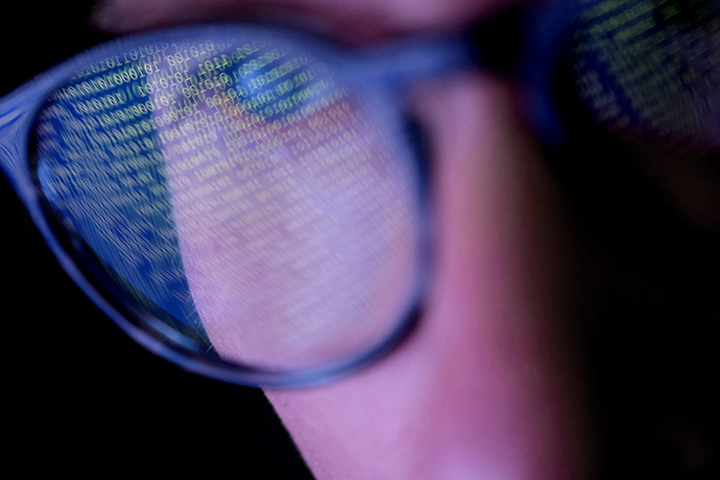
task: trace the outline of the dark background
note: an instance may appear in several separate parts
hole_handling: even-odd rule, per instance
[[[130,340],[88,300],[68,278],[51,255],[3,176],[0,180],[0,259],[2,282],[0,293],[5,308],[0,313],[0,322],[3,326],[4,361],[2,391],[5,416],[2,430],[4,458],[28,471],[75,472],[97,471],[100,479],[117,468],[160,469],[168,475],[197,468],[207,472],[220,471],[237,478],[312,478],[287,434],[260,390],[225,384],[190,374],[150,354]],[[107,38],[87,26],[88,1],[44,2],[2,7],[0,26],[1,72],[0,91],[3,95],[53,65]]]

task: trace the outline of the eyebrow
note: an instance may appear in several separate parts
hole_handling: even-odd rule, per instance
[[[95,0],[91,22],[99,28],[107,32],[122,33],[195,21],[217,20],[240,15],[261,7],[263,3],[256,0],[205,0],[198,2],[191,0]],[[279,2],[268,2],[267,8]]]

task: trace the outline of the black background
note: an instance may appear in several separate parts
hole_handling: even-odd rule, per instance
[[[50,253],[4,178],[0,179],[0,270],[2,277],[0,323],[3,329],[4,361],[2,385],[4,458],[26,471],[73,472],[96,471],[101,476],[118,468],[163,470],[166,474],[197,468],[207,472],[219,470],[236,478],[312,478],[288,435],[260,390],[225,384],[190,374],[152,355],[130,340],[109,320],[70,281]],[[0,91],[3,95],[54,64],[108,38],[87,26],[88,2],[72,1],[3,6],[0,37],[1,80]]]

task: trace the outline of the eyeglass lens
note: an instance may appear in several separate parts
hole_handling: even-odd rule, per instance
[[[685,2],[675,0],[653,1],[622,0],[615,2],[591,2],[580,12],[572,43],[571,56],[578,95],[594,119],[611,131],[620,133],[628,139],[644,137],[652,142],[658,141],[701,150],[720,146],[720,2],[713,0]]]
[[[308,50],[272,39],[236,36],[154,43],[119,53],[114,53],[86,68],[52,94],[38,114],[32,160],[38,183],[59,236],[98,287],[112,293],[117,308],[128,308],[158,334],[199,352],[216,352],[227,361],[277,369],[310,367],[361,353],[390,334],[411,303],[418,273],[420,219],[417,169],[385,117],[376,113],[353,87],[340,81],[333,66]]]

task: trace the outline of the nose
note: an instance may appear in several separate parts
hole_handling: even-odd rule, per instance
[[[583,477],[587,448],[582,410],[577,398],[572,352],[561,339],[568,309],[564,295],[570,266],[564,261],[572,244],[562,214],[562,201],[544,164],[523,137],[512,108],[512,94],[496,80],[470,75],[428,89],[417,101],[419,117],[429,133],[433,163],[432,190],[436,243],[432,284],[420,326],[403,346],[383,361],[347,379],[328,385],[296,391],[265,391],[317,478],[378,479],[548,479]]]

